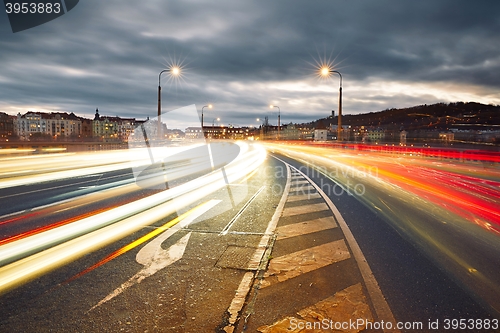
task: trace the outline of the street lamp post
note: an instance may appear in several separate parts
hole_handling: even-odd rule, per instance
[[[323,76],[327,76],[331,73],[335,73],[339,75],[340,80],[339,95],[339,100],[338,121],[338,135],[337,140],[341,142],[342,132],[342,119],[341,121],[342,115],[342,76],[340,72],[333,70],[332,70],[328,67],[323,67],[321,70],[321,75]]]
[[[265,139],[263,137],[263,124],[260,124],[260,140],[261,140]],[[260,118],[255,119],[258,121],[256,122],[260,122]]]
[[[208,105],[206,105],[202,107],[201,122],[201,129],[203,134],[204,119],[204,116],[203,111],[205,107],[207,107],[211,109],[212,107],[212,105],[210,104]]]
[[[220,121],[220,118],[215,118],[213,119],[212,128],[214,127],[214,124],[215,120]]]
[[[157,131],[158,139],[162,139],[162,134],[161,115],[161,75],[165,72],[170,72],[171,75],[178,76],[180,73],[180,68],[175,66],[168,69],[163,70],[159,73],[158,86],[158,124]]]
[[[280,138],[280,110],[279,106],[274,105],[270,105],[270,108],[278,108],[279,111],[278,116],[278,141]]]
[[[219,123],[220,119],[221,118],[214,118],[212,124],[212,137],[216,138],[215,137],[216,133],[215,128],[215,121],[216,119]]]

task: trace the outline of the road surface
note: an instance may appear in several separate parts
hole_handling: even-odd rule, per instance
[[[364,163],[378,166],[378,182],[361,174],[350,174],[337,165],[338,177],[333,177],[332,164],[311,157],[327,154],[268,144],[267,156],[259,146],[242,147],[241,163],[232,169],[231,162],[222,169],[215,168],[217,179],[198,174],[169,179],[169,190],[153,186],[138,186],[127,157],[112,156],[111,161],[90,159],[88,165],[77,168],[69,162],[74,156],[58,155],[59,161],[47,171],[41,168],[35,173],[25,159],[15,171],[4,166],[2,196],[0,227],[0,282],[3,286],[0,298],[0,330],[31,332],[57,331],[72,332],[230,332],[274,332],[280,324],[293,328],[314,322],[313,313],[321,313],[338,323],[362,318],[379,325],[383,321],[403,324],[401,331],[429,331],[430,322],[443,326],[451,319],[497,320],[490,297],[498,288],[498,283],[490,281],[498,272],[498,248],[489,244],[488,239],[498,240],[492,215],[480,215],[491,227],[477,222],[471,228],[469,218],[454,209],[451,213],[426,193],[415,178],[411,188],[395,185],[397,171],[376,163],[388,161],[387,157],[373,156],[354,157],[344,152],[326,158],[351,167]],[[452,250],[461,255],[465,253],[474,264],[473,279],[463,277],[448,256]],[[481,171],[483,188],[493,188],[497,170],[493,168]],[[420,227],[434,226],[431,239],[418,234],[418,227],[406,233],[409,221]],[[399,159],[398,163],[406,168],[414,168],[416,163],[428,165],[427,161]],[[481,288],[470,287],[477,271],[487,278]],[[407,196],[416,187],[421,201],[408,205]],[[434,239],[443,240],[440,252],[425,249]],[[458,165],[459,174],[478,175],[473,167]],[[439,218],[449,213],[451,227],[443,230]],[[81,223],[79,229],[69,229],[61,236],[54,231]],[[476,215],[496,211],[478,204]],[[374,327],[381,331],[397,331],[396,327]],[[340,299],[356,300],[354,309]],[[449,247],[457,241],[466,251]],[[493,193],[484,196],[486,201],[497,200]],[[451,167],[440,162],[439,171]],[[185,167],[171,165],[171,170]],[[53,172],[76,172],[62,175]],[[461,196],[469,193],[461,188]],[[331,312],[334,307],[345,310]],[[20,162],[13,158],[8,163]]]

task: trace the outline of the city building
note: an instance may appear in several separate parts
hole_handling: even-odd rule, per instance
[[[81,119],[72,113],[71,114],[59,112],[57,113],[39,113],[30,111],[23,115],[19,113],[13,122],[15,134],[19,137],[20,140],[31,140],[38,139],[43,140],[77,138],[81,136],[82,130],[82,123]]]
[[[139,121],[134,118],[122,118],[115,116],[104,116],[99,114],[99,110],[97,108],[93,119],[89,119],[77,116],[73,113],[57,112],[49,113],[28,111],[25,115],[10,116],[4,113],[0,113],[0,140],[6,140],[8,136],[16,137],[20,140],[27,141],[89,141],[112,142],[127,142],[133,135],[135,128],[142,124],[145,128],[150,138],[157,138],[157,120],[151,120]],[[184,133],[178,129],[174,132],[168,132],[165,124],[163,124],[163,132],[166,138],[168,133],[172,136],[176,138],[182,137]]]
[[[300,127],[298,128],[299,134],[299,140],[313,140],[314,138],[314,131],[312,128],[306,127]]]
[[[280,132],[280,136],[281,140],[298,140],[300,137],[300,132],[298,128],[292,123],[287,124],[289,125],[284,125],[281,130]]]
[[[248,135],[248,128],[237,127],[233,127],[231,126],[224,129],[227,129],[223,138],[227,139],[231,139],[238,140],[246,139]]]
[[[63,137],[64,139],[69,138],[79,138],[82,133],[82,123],[80,118],[73,113],[68,114],[59,112],[57,113],[52,113],[48,114],[44,113],[41,114],[42,119],[46,121],[47,127],[47,133],[55,139]]]
[[[83,118],[81,117],[82,127],[81,136],[83,140],[87,140],[92,139],[93,135],[93,122],[91,119]]]
[[[224,126],[204,126],[205,137],[211,139],[219,139],[224,137],[226,133],[225,130],[226,130]]]
[[[314,132],[314,141],[327,141],[327,136],[328,130],[326,129],[315,129]]]
[[[98,109],[96,109],[95,116],[93,120],[93,137],[98,138],[99,140],[104,142],[117,141],[119,140],[118,131],[119,133],[118,126],[120,118],[118,117],[101,116]]]
[[[204,137],[210,139],[224,139],[241,140],[245,140],[252,136],[252,132],[249,128],[245,127],[223,126],[204,126],[202,131],[201,127],[190,127],[186,128],[185,133],[185,138],[189,140],[200,139]]]
[[[383,142],[385,138],[385,130],[381,128],[368,128],[364,134],[368,141],[371,142]]]
[[[454,139],[454,133],[452,132],[442,132],[440,133],[439,134],[439,139],[443,142],[448,143],[453,141]]]
[[[14,124],[13,117],[5,113],[1,112],[0,113],[0,141],[7,141],[14,136]]]
[[[189,140],[198,139],[202,139],[203,137],[203,132],[201,128],[202,127],[187,127],[185,131],[185,138]]]
[[[47,127],[47,123],[45,119],[43,119],[41,114],[30,111],[23,115],[19,113],[17,114],[17,118],[14,119],[14,129],[16,134],[20,140],[30,140],[30,137],[36,133],[37,133],[41,136],[45,135],[49,135]]]
[[[118,138],[123,142],[127,142],[130,135],[133,133],[136,126],[136,119],[134,118],[121,118],[118,122]]]
[[[400,145],[406,145],[407,140],[407,136],[408,132],[404,130],[403,129],[400,133]]]

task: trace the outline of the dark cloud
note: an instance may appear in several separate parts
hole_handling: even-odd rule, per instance
[[[11,32],[6,16],[0,18],[0,110],[11,113],[36,108],[51,110],[56,109],[91,115],[98,106],[103,114],[141,117],[156,114],[158,73],[172,62],[182,62],[185,68],[182,80],[174,81],[163,75],[162,84],[165,110],[195,103],[200,108],[207,103],[217,103],[217,110],[227,119],[251,123],[255,117],[274,116],[268,107],[269,103],[280,103],[284,118],[291,121],[301,121],[327,114],[337,106],[338,77],[324,82],[315,78],[315,64],[324,60],[333,62],[344,77],[344,113],[376,111],[388,108],[444,101],[454,98],[474,98],[479,102],[500,104],[499,86],[500,46],[500,2],[496,1],[404,1],[287,0],[238,2],[226,0],[216,2],[199,0],[138,2],[111,0],[105,1],[89,0],[78,4],[71,12],[44,25],[15,34]]]

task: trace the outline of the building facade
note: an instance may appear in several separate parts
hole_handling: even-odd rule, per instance
[[[93,137],[100,141],[106,142],[119,141],[119,122],[120,118],[118,117],[101,116],[97,108],[93,121]]]
[[[13,117],[5,113],[1,112],[0,113],[0,141],[7,141],[15,135],[14,132],[14,124]]]
[[[45,113],[29,112],[23,115],[19,113],[13,122],[15,134],[22,140],[45,139],[45,140],[58,139],[79,138],[82,134],[82,120],[73,113]]]
[[[326,129],[315,129],[314,132],[314,141],[327,141],[327,136],[328,130]]]
[[[61,138],[80,138],[82,133],[82,120],[73,113],[68,114],[66,113],[51,113],[49,114],[41,114],[42,120],[44,120],[47,125],[47,133],[55,139]],[[42,121],[42,126],[44,122]]]

